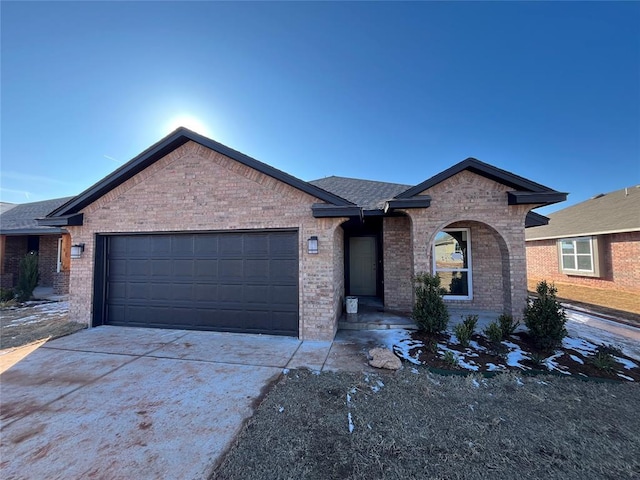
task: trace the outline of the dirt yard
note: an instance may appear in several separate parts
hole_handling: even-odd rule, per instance
[[[286,373],[266,397],[212,477],[216,479],[377,479],[486,479],[630,479],[640,477],[640,384],[586,381],[545,376],[525,377],[512,374],[502,374],[492,378],[435,375],[423,367],[406,367],[395,374],[316,374],[306,371],[293,371]]]
[[[0,309],[0,350],[25,345],[42,339],[62,337],[87,327],[86,325],[68,321],[68,302],[47,302],[37,301]]]
[[[636,293],[617,291],[613,292],[609,290],[559,283],[555,283],[556,288],[558,289],[557,296],[561,300],[569,302],[579,306],[584,306],[595,312],[621,319],[634,324],[640,326],[640,296]],[[537,281],[528,281],[528,287],[530,294],[535,294]]]

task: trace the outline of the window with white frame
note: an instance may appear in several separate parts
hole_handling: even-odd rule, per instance
[[[593,237],[577,237],[558,240],[559,265],[561,272],[570,275],[599,276],[599,259],[597,243],[597,239]]]
[[[446,229],[437,233],[433,245],[433,253],[434,273],[440,276],[442,286],[445,290],[444,298],[455,299],[472,299],[471,253],[470,230],[466,228]]]

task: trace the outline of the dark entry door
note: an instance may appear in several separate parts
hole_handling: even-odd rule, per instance
[[[298,336],[298,249],[297,232],[258,231],[251,232],[121,235],[104,237],[104,297],[101,323],[113,325],[278,334]]]
[[[377,261],[376,238],[372,236],[364,236],[362,237],[351,237],[349,240],[349,275],[349,290],[351,295],[368,296],[376,296],[377,272]]]

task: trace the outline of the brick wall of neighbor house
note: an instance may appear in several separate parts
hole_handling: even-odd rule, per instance
[[[423,271],[433,272],[431,245],[437,232],[451,225],[471,226],[472,248],[476,247],[479,251],[472,250],[473,285],[474,293],[473,300],[449,302],[457,306],[506,312],[520,318],[527,299],[524,228],[526,213],[536,205],[509,206],[507,199],[508,187],[468,171],[463,171],[423,192],[431,196],[431,206],[426,209],[406,210],[412,221],[412,232],[414,267],[416,273]],[[484,241],[493,241],[494,250],[480,244]],[[492,264],[499,259],[508,264],[508,268]],[[504,243],[497,242],[500,237]],[[500,257],[497,252],[503,252]]]
[[[384,290],[384,303],[386,309],[410,312],[413,306],[413,287],[412,278],[414,274],[412,262],[411,237],[411,219],[405,216],[400,217],[384,217],[383,222],[383,246]]]
[[[57,267],[58,242],[59,236],[55,235],[47,235],[45,236],[40,236],[39,245],[38,264],[39,274],[40,272],[39,286],[48,287],[53,287],[54,283],[54,277]]]
[[[334,252],[336,245],[335,230],[344,219],[313,219],[310,207],[319,200],[279,181],[193,142],[188,142],[114,189],[84,209],[84,226],[69,228],[73,243],[85,243],[85,251],[81,258],[71,260],[70,296],[70,319],[89,324],[91,320],[95,233],[119,232],[192,231],[279,228],[298,228],[300,265],[299,280],[300,337],[304,339],[332,339],[336,330],[337,306],[339,302],[334,284],[337,273],[334,266],[337,262]],[[307,239],[314,234],[319,237],[319,253],[314,255],[307,253]]]
[[[5,246],[4,271],[2,281],[2,288],[13,288],[17,283],[18,279],[20,259],[27,253],[27,236],[6,236]]]
[[[604,257],[600,278],[586,277],[574,275],[567,275],[560,272],[556,239],[530,241],[526,242],[527,266],[527,272],[530,280],[537,282],[541,280],[607,289],[640,292],[640,231],[614,234],[602,235],[598,237]]]

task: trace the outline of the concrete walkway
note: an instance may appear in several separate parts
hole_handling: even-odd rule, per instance
[[[287,369],[306,367],[312,370],[368,370],[363,343],[349,338],[332,342],[302,342],[294,338],[260,335],[113,327],[100,327],[48,342],[31,352],[1,376],[2,430],[0,448],[2,478],[21,479],[47,478],[54,479],[108,478],[113,479],[205,479],[233,440],[268,386]]]

